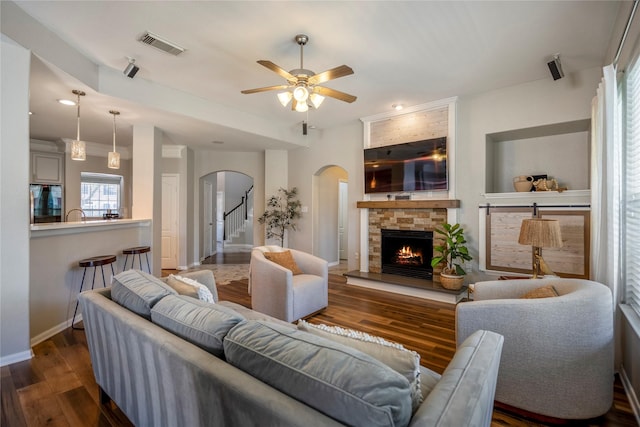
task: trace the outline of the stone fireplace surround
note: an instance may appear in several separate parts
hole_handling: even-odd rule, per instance
[[[361,221],[366,225],[366,229],[362,228],[363,240],[361,244],[361,253],[366,255],[361,261],[360,271],[346,273],[348,284],[361,286],[450,303],[457,303],[466,292],[466,287],[460,291],[452,291],[444,289],[437,282],[420,279],[403,278],[381,273],[381,229],[434,231],[437,226],[444,222],[454,223],[456,219],[456,209],[460,207],[460,201],[455,199],[435,200],[436,199],[424,200],[359,201],[356,206],[361,209]],[[434,246],[444,243],[439,234],[434,233],[433,240]],[[439,268],[434,268],[434,278],[439,272]]]
[[[369,212],[369,272],[374,273],[381,273],[381,229],[400,230],[429,231],[434,231],[437,225],[447,221],[447,209],[370,209]],[[442,240],[437,233],[434,233],[434,245],[442,244]]]

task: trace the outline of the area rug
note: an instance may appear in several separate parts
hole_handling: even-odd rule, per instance
[[[213,271],[214,276],[217,286],[228,285],[230,282],[249,278],[249,264],[204,264],[195,269],[190,269],[190,271],[207,269]]]

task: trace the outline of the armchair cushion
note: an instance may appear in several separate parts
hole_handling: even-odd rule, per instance
[[[291,270],[293,275],[303,274],[303,272],[298,266],[290,251],[286,251],[278,252],[265,252],[264,255],[267,259],[289,270]]]

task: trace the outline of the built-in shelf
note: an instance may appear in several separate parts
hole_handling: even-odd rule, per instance
[[[590,190],[566,190],[561,192],[555,191],[512,192],[498,193],[486,193],[482,195],[487,199],[530,199],[534,200],[537,198],[548,197],[557,198],[590,197]]]
[[[456,208],[460,208],[460,200],[454,199],[446,199],[442,200],[399,200],[377,201],[357,201],[357,208],[398,209],[433,209]]]

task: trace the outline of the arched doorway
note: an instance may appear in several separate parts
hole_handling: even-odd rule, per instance
[[[201,220],[200,237],[201,262],[205,263],[212,257],[221,257],[224,253],[249,252],[253,245],[253,178],[243,173],[232,171],[218,171],[206,175],[200,178],[201,184],[201,209],[200,216]]]
[[[347,210],[348,174],[346,170],[341,167],[332,165],[321,168],[314,176],[314,186],[313,190],[314,198],[314,215],[313,228],[314,242],[313,253],[327,260],[331,266],[339,264],[341,259],[346,259],[348,252],[347,242],[348,230]]]

